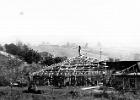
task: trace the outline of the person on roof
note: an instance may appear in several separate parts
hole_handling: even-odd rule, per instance
[[[79,46],[78,49],[79,56],[81,56],[81,46]]]

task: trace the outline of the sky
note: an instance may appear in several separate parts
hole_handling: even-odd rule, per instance
[[[118,47],[123,48],[127,47],[132,48],[140,48],[140,5],[140,0],[0,0],[0,43],[7,43],[14,42],[20,40],[26,43],[37,44],[44,42],[49,42],[55,44],[61,44],[65,42],[88,43],[91,45],[95,45],[99,42],[103,45],[109,47]]]

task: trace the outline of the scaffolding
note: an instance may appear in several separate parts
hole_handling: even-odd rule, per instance
[[[92,59],[94,58],[90,58],[83,56],[78,56],[78,57],[67,59],[67,60],[63,62],[58,64],[52,65],[41,70],[33,73],[32,74],[37,84],[43,85],[47,85],[62,86],[81,86],[96,85],[100,82],[102,82],[103,73],[105,72],[104,67],[104,66],[99,64],[99,61]],[[42,82],[39,82],[40,81]]]

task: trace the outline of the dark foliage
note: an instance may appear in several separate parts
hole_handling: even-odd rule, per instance
[[[19,49],[15,44],[11,43],[12,44],[5,44],[5,46],[6,52],[14,55],[17,55],[19,51],[18,49]]]
[[[62,62],[68,58],[66,57],[56,57],[54,58],[50,56],[46,57],[45,57],[42,62],[43,65],[47,65],[50,66],[50,65]]]
[[[23,46],[23,44],[19,45],[18,45],[12,43],[10,44],[5,44],[6,52],[11,54],[14,55],[18,56],[19,58],[25,61],[30,64],[34,62],[37,63],[41,60],[41,56],[38,52],[34,50],[29,48],[28,46],[24,44]]]
[[[55,57],[54,59],[55,63],[59,63],[62,62],[68,58],[66,57]]]
[[[48,65],[49,66],[55,63],[54,58],[50,57],[45,57],[45,58],[42,62],[43,65]]]
[[[10,84],[8,81],[9,80],[6,80],[4,76],[0,76],[0,86],[6,86]]]
[[[14,55],[18,56],[19,58],[26,62],[30,64],[34,62],[35,63],[41,62],[41,64],[45,65],[49,65],[47,66],[57,63],[59,63],[67,59],[67,57],[53,57],[53,55],[47,52],[38,53],[38,52],[34,50],[29,48],[27,45],[20,43],[16,44],[12,43],[10,44],[5,44],[5,46],[6,52],[11,54]]]
[[[41,60],[41,58],[40,54],[32,49],[31,49],[27,51],[26,51],[23,56],[23,58],[26,62],[30,64],[34,62],[37,63]]]

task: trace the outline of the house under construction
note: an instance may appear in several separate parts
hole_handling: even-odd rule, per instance
[[[96,85],[100,82],[103,82],[103,78],[107,73],[105,62],[99,63],[99,61],[91,58],[85,57],[87,56],[81,56],[80,54],[80,56],[69,59],[61,63],[54,65],[52,65],[41,70],[37,72],[33,73],[33,77],[36,84],[39,85],[46,85],[63,86],[81,86]]]

